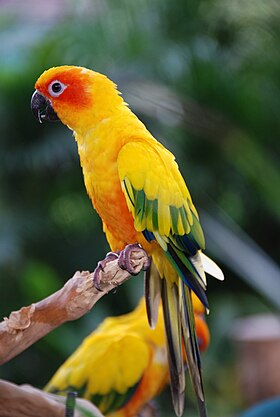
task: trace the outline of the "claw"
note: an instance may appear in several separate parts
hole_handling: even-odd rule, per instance
[[[108,252],[104,260],[98,262],[97,266],[94,271],[93,274],[93,281],[95,288],[99,291],[103,291],[101,287],[100,288],[101,277],[102,279],[102,274],[104,271],[104,269],[108,263],[118,258],[119,257],[118,253],[120,251],[115,252]]]
[[[132,264],[130,256],[132,251],[136,249],[139,249],[139,244],[129,244],[122,250],[119,256],[118,263],[119,267],[122,269],[126,270],[131,275],[137,275],[135,272],[133,264]]]
[[[141,246],[138,244],[129,244],[120,252],[118,260],[118,264],[120,268],[125,270],[130,273],[129,274],[134,276],[138,275],[139,271],[136,271],[135,268],[133,261],[131,261],[131,253],[136,250],[139,251],[139,249],[143,250]],[[147,270],[149,268],[150,264],[150,260],[149,260],[143,265],[143,270]]]

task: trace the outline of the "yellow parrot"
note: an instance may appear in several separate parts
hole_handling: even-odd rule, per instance
[[[144,406],[162,391],[169,381],[169,375],[162,309],[160,304],[159,311],[158,324],[153,331],[149,326],[145,312],[145,301],[143,297],[134,311],[121,316],[107,318],[96,330],[92,332],[56,372],[44,389],[48,391],[65,395],[68,390],[76,391],[79,395],[91,401],[98,406],[102,413],[111,417],[133,417],[139,414]],[[204,308],[194,295],[195,313],[195,322],[200,351],[204,351],[209,343],[209,331],[203,315]]]
[[[146,309],[151,327],[155,327],[160,299],[162,299],[165,330],[167,338],[171,393],[175,411],[178,416],[182,415],[184,408],[185,376],[183,360],[182,338],[184,342],[189,373],[196,394],[200,417],[207,416],[204,394],[200,358],[195,331],[193,307],[191,297],[191,289],[208,310],[205,271],[219,279],[223,279],[223,273],[216,264],[202,253],[204,246],[204,237],[197,213],[186,185],[180,173],[173,154],[156,140],[123,100],[114,83],[104,75],[82,67],[70,66],[53,67],[45,72],[37,80],[31,102],[32,112],[39,121],[48,120],[59,120],[73,131],[78,148],[86,188],[94,206],[101,218],[109,245],[114,252],[126,249],[119,260],[120,265],[129,271],[132,271],[126,251],[131,249],[126,245],[140,244],[151,258],[151,265],[145,276]],[[95,279],[98,286],[98,270]]]

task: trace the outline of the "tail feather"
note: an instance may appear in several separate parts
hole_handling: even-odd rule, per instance
[[[162,281],[160,277],[159,273],[153,261],[151,261],[150,267],[145,273],[145,293],[146,307],[147,315],[150,327],[154,329],[156,326],[158,318],[158,310],[161,298],[161,287]]]
[[[208,274],[217,279],[223,281],[224,279],[224,275],[222,271],[216,263],[210,258],[203,253],[201,252],[200,254],[203,267],[203,268]]]
[[[162,281],[162,299],[165,328],[167,342],[168,358],[170,373],[170,382],[173,404],[175,412],[178,417],[183,415],[185,394],[185,376],[183,359],[182,348],[182,340],[181,323],[178,300],[178,288],[176,284],[171,284],[164,279]]]
[[[190,257],[189,260],[197,274],[200,276],[203,281],[204,287],[202,288],[206,289],[206,285],[207,285],[205,272],[201,256],[201,252],[197,252],[194,256]]]
[[[208,309],[209,307],[207,297],[205,292],[206,288],[203,278],[199,274],[195,267],[197,263],[196,264],[192,261],[193,257],[192,258],[188,258],[181,252],[175,248],[170,245],[168,248],[168,252],[164,253],[178,274],[179,276],[188,287],[193,290],[204,306]]]
[[[200,354],[196,335],[194,314],[191,295],[191,290],[181,280],[179,283],[179,294],[180,312],[182,323],[182,330],[184,343],[186,354],[186,358],[188,369],[193,387],[196,394],[200,417],[207,417],[207,412],[204,394],[202,375]]]
[[[155,326],[156,320],[155,308],[157,308],[159,300],[158,294],[161,288],[161,294],[166,335],[170,376],[170,382],[173,405],[177,416],[182,416],[184,405],[185,377],[183,362],[183,343],[185,348],[187,366],[190,377],[196,396],[200,417],[208,417],[204,394],[200,353],[196,334],[194,314],[192,299],[191,295],[193,290],[208,312],[209,307],[206,292],[206,279],[205,272],[211,273],[222,280],[222,273],[217,265],[203,254],[200,250],[195,253],[190,254],[185,253],[177,244],[169,240],[162,249],[164,254],[178,275],[178,281],[174,282],[174,276],[168,274],[168,270],[161,272],[164,276],[160,278],[158,273],[155,273],[155,266],[152,267],[150,271],[146,276],[146,288],[147,308],[150,324]],[[155,280],[151,277],[156,277],[155,283],[150,282]]]

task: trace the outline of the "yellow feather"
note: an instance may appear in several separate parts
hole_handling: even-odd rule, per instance
[[[133,185],[133,187],[137,190],[141,190],[144,188],[145,178],[145,173],[140,171],[135,171],[130,174],[130,180]]]
[[[163,203],[161,199],[159,199],[158,206],[158,214],[159,234],[165,236],[163,235],[168,236],[170,232],[170,213],[169,206]]]
[[[91,366],[95,373],[96,377],[90,379],[87,389],[90,394],[97,394],[104,395],[109,393],[113,386],[116,391],[121,394],[126,392],[128,388],[132,387],[141,377],[148,363],[149,357],[149,349],[145,343],[139,337],[132,334],[129,334],[120,336],[116,335],[108,341],[103,339],[99,341],[102,346],[107,345],[107,349],[99,355],[97,351],[99,342],[95,342],[93,359],[91,362]],[[138,361],[134,361],[136,357]]]
[[[147,175],[145,180],[144,191],[148,199],[151,200],[155,199],[157,197],[158,189],[158,185],[156,181],[154,181],[151,175]]]
[[[191,227],[193,223],[193,216],[191,212],[190,208],[187,201],[185,201],[184,204],[183,203],[186,213],[188,222]],[[187,232],[185,233],[189,233],[190,227]]]
[[[184,229],[181,217],[181,216],[179,213],[177,227],[179,236],[180,235],[184,235],[185,233],[185,229]]]

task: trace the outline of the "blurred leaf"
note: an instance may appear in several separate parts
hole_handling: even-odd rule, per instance
[[[265,295],[279,310],[280,308],[280,300],[278,295],[280,294],[280,269],[276,263],[236,224],[227,216],[216,216],[216,219],[209,213],[203,212],[202,219],[205,232],[211,249],[217,260],[226,265],[242,279],[244,280],[261,294]]]
[[[59,289],[59,278],[53,269],[48,265],[36,260],[29,259],[29,260],[23,269],[22,269],[20,281],[19,281],[22,291],[25,296],[25,303],[30,303],[35,302],[44,298],[51,294]]]

